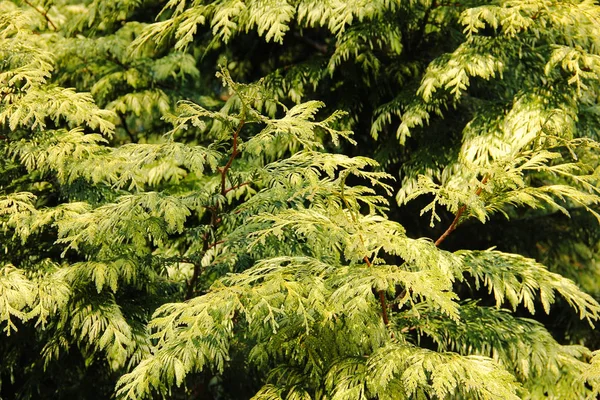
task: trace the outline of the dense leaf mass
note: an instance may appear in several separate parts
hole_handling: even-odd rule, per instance
[[[326,399],[595,399],[600,393],[600,338],[593,328],[600,315],[600,5],[594,0],[416,0],[408,2],[389,0],[0,0],[0,398],[32,399]]]

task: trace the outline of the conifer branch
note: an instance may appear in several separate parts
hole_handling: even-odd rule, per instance
[[[47,14],[47,11],[42,11],[40,10],[28,0],[23,0],[23,1],[37,12],[43,16],[51,27],[52,27],[54,31],[57,31],[58,29],[57,27]]]
[[[389,318],[387,312],[387,304],[384,291],[380,289],[377,292],[380,304],[381,305],[382,319],[386,327],[390,326],[389,325]],[[349,211],[353,222],[358,225],[358,221],[354,212],[352,208],[345,197],[344,192],[345,181],[347,174],[341,179],[341,187],[340,194],[343,201],[346,207]],[[368,256],[366,254],[363,259],[369,268],[371,268],[372,264]],[[366,252],[366,246],[363,238],[361,234],[359,234],[359,239]],[[392,335],[393,338],[393,332]]]
[[[217,245],[225,243],[225,240],[219,240],[214,242],[209,245],[207,250],[209,250],[217,246]]]
[[[202,267],[201,262],[202,257],[198,257],[198,261],[190,260],[190,261],[194,266],[192,276],[187,283],[187,288],[185,298],[185,300],[190,300],[194,295],[195,291],[195,287],[202,271]],[[209,249],[217,245],[218,241],[211,244],[209,242],[209,232],[206,232],[203,236],[203,245],[201,253],[203,257]],[[211,220],[211,229],[215,230],[217,223],[215,217],[217,211],[213,210]]]
[[[327,44],[321,43],[307,36],[303,35],[302,35],[298,32],[294,32],[294,36],[300,39],[304,42],[312,47],[320,53],[324,55],[325,55],[329,52]]]
[[[221,177],[221,193],[223,196],[227,193],[226,184],[226,177],[227,173],[231,166],[234,160],[239,153],[238,148],[238,140],[239,134],[245,123],[244,117],[243,116],[233,136],[233,146],[232,153],[228,161],[224,167],[219,170]]]
[[[463,204],[458,210],[456,214],[454,219],[451,224],[441,236],[435,241],[435,245],[438,247],[457,227],[460,219],[463,214],[466,210],[467,206]],[[483,187],[488,181],[488,174],[482,180],[478,188],[475,193],[476,196],[479,196],[481,194]]]
[[[195,258],[185,257],[175,257],[173,258],[168,259],[171,260],[176,260],[174,261],[179,262],[193,264],[197,263]],[[212,248],[216,247],[217,245],[225,243],[225,240],[218,240],[208,245],[207,251],[208,250]]]
[[[435,0],[425,11],[423,18],[419,24],[419,28],[417,32],[414,37],[415,40],[411,41],[416,45],[410,47],[410,51],[412,51],[417,48],[418,48],[422,45],[424,40],[425,32],[426,27],[429,22],[431,13],[433,9],[437,6]]]
[[[192,276],[187,283],[187,288],[185,297],[185,301],[191,299],[194,295],[195,287],[200,276],[202,272],[202,266],[200,261],[196,261],[190,260],[190,261],[194,266]],[[223,240],[218,240],[212,243],[209,242],[209,232],[206,232],[203,236],[203,245],[201,253],[203,257],[208,250],[224,242]],[[217,212],[217,208],[211,208],[211,221],[210,228],[214,233],[220,221],[221,220],[216,218]],[[201,260],[201,257],[198,259]]]
[[[202,267],[200,261],[192,261],[194,266],[192,276],[187,283],[187,287],[186,291],[185,300],[189,300],[193,297],[194,293],[194,289],[198,279],[202,271]],[[203,253],[205,253],[207,249],[206,245],[207,241],[205,239],[203,249]]]
[[[389,326],[389,318],[387,312],[387,306],[384,291],[382,290],[378,290],[378,296],[382,311],[382,319],[386,327]],[[372,267],[372,265],[368,257],[366,256],[362,259],[364,260],[368,267]],[[362,242],[362,237],[361,240]]]
[[[236,185],[235,185],[231,187],[226,189],[224,194],[229,193],[231,191],[239,188],[250,184],[250,182],[243,182],[243,183]]]
[[[247,184],[247,182],[232,187],[228,189],[226,187],[226,179],[228,170],[230,169],[235,158],[239,155],[238,142],[239,134],[245,123],[245,119],[242,117],[238,126],[233,135],[232,152],[225,166],[218,169],[221,177],[221,188],[220,193],[224,196],[230,191]],[[187,289],[185,299],[188,300],[192,298],[194,294],[194,289],[202,270],[201,263],[194,263],[194,268],[192,276],[187,284]],[[212,232],[215,232],[221,220],[218,216],[220,210],[218,206],[207,207],[211,212],[211,219],[210,228]],[[208,250],[225,241],[219,240],[212,243],[209,242],[209,233],[207,232],[203,237],[203,243],[202,254],[204,255]]]
[[[133,134],[129,129],[127,125],[126,119],[124,115],[120,113],[116,113],[119,117],[122,124],[122,126],[124,130],[129,137],[131,141],[131,143],[135,143],[137,141],[136,140]]]

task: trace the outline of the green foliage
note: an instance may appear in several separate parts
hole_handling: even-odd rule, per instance
[[[598,281],[600,175],[598,133],[600,7],[592,1],[521,0],[459,3],[325,0],[119,1],[0,1],[0,357],[0,397],[28,398],[401,399],[488,399],[595,398],[600,392],[599,339],[589,332],[600,317]],[[520,237],[538,235],[531,219],[547,225],[546,239],[524,243]],[[564,215],[586,223],[575,229],[565,229]],[[415,219],[419,209],[431,215],[428,223]]]
[[[583,373],[583,377],[588,380],[588,381],[592,386],[594,390],[590,397],[596,396],[600,393],[600,389],[598,385],[599,384],[598,380],[598,376],[600,376],[599,364],[598,363],[600,360],[598,351],[595,351],[591,360],[591,368],[586,369]]]

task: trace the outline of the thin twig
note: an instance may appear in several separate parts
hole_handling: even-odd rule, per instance
[[[431,5],[431,6],[426,9],[416,34],[411,39],[410,48],[409,50],[411,51],[418,48],[423,44],[425,36],[425,31],[426,27],[429,22],[429,19],[432,11],[436,6],[435,0]]]
[[[239,124],[237,129],[234,133],[233,138],[233,146],[232,153],[227,163],[224,167],[220,169],[221,177],[221,193],[223,196],[227,193],[226,184],[226,178],[227,172],[230,168],[234,160],[237,156],[239,154],[238,149],[238,137],[241,130],[245,123],[244,117],[242,118]]]
[[[129,129],[127,125],[127,123],[126,119],[124,115],[120,113],[117,113],[121,121],[123,129],[124,129],[126,133],[129,137],[132,143],[135,143],[136,141],[135,137]]]
[[[231,187],[225,190],[225,194],[231,191],[239,188],[250,184],[250,182],[245,182]]]
[[[446,230],[435,242],[435,246],[439,247],[440,244],[455,230],[458,225],[460,219],[466,210],[466,205],[462,205],[458,210],[456,214],[454,219],[451,224]],[[480,195],[483,189],[483,187],[487,182],[489,178],[488,175],[485,175],[475,193],[476,197]],[[396,297],[402,299],[406,294],[408,290],[405,289]],[[413,327],[409,329],[414,329]]]
[[[181,258],[179,261],[193,264],[194,266],[192,277],[190,279],[187,283],[187,288],[185,298],[186,301],[192,298],[194,294],[196,284],[202,272],[202,268],[201,261],[198,261],[187,258]],[[208,239],[208,234],[205,234],[203,238],[203,245],[202,254],[206,254],[207,251],[226,241],[220,240],[209,244]]]
[[[187,288],[185,298],[185,300],[189,300],[193,297],[195,290],[195,286],[202,270],[202,266],[199,262],[195,262],[193,263],[194,267],[192,276],[190,279],[187,283]]]
[[[451,224],[446,230],[435,242],[435,246],[439,246],[457,227],[460,219],[463,214],[466,210],[467,206],[463,204],[458,210],[456,214],[454,219]],[[481,194],[483,187],[488,181],[488,174],[482,180],[478,188],[475,193],[476,196],[479,196]]]
[[[57,31],[58,29],[57,27],[49,17],[47,14],[47,11],[41,11],[34,5],[28,0],[23,0],[26,4],[33,8],[36,12],[40,13],[46,20],[51,27],[52,27],[54,31]]]
[[[387,306],[384,292],[383,290],[379,290],[377,291],[382,311],[382,319],[386,327],[389,325],[389,320],[387,312]],[[366,255],[363,259],[367,265],[368,267],[372,267],[372,265],[368,257]],[[362,237],[361,240],[362,242]]]
[[[294,32],[294,36],[298,38],[306,43],[315,49],[320,53],[326,55],[328,52],[328,47],[326,44],[322,43],[319,42],[306,36],[302,35],[297,32]]]
[[[215,242],[214,242],[208,246],[207,250],[211,249],[212,248],[217,246],[217,245],[225,243],[225,240],[219,240]]]
[[[225,196],[229,190],[233,190],[234,187],[227,189],[226,186],[226,181],[227,173],[236,157],[239,153],[238,146],[238,142],[239,134],[245,123],[245,119],[242,118],[233,136],[232,153],[225,166],[219,169],[219,172],[221,176],[221,195]],[[191,299],[194,294],[196,285],[202,270],[201,264],[198,262],[194,262],[194,268],[192,276],[187,283],[187,288],[185,298],[187,300]],[[218,225],[219,225],[222,219],[218,217],[219,211],[219,206],[214,206],[212,207],[207,207],[211,213],[211,219],[210,228],[213,233],[217,230]],[[209,231],[203,235],[203,243],[202,254],[206,254],[208,250],[225,241],[222,240],[209,243]],[[248,183],[244,183],[236,186],[240,187]]]
[[[389,318],[387,312],[387,305],[384,291],[380,289],[377,292],[382,312],[382,319],[386,327],[390,326],[389,325]],[[352,208],[349,203],[345,197],[344,192],[345,181],[346,175],[341,181],[341,189],[340,193],[342,200],[349,211],[353,222],[358,225],[358,220]],[[372,263],[366,254],[363,259],[369,268],[372,267]],[[366,252],[366,246],[362,234],[359,233],[359,239]],[[393,331],[390,335],[394,336]]]
[[[187,280],[187,287],[185,296],[184,300],[190,300],[193,296],[195,291],[195,287],[200,275],[202,271],[201,258],[197,260],[187,259],[182,259],[183,262],[187,262],[192,263],[194,267],[193,270],[192,276],[188,282]],[[202,254],[205,254],[208,249],[208,233],[203,234],[203,245]]]

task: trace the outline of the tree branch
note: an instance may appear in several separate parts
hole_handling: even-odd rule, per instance
[[[319,42],[304,35],[302,35],[298,32],[294,32],[294,36],[299,39],[303,41],[315,49],[320,53],[324,55],[328,54],[328,47],[326,44],[322,43]]]
[[[187,288],[185,298],[185,300],[189,300],[193,297],[195,290],[195,286],[202,270],[201,264],[196,262],[195,262],[192,276],[188,282],[187,283]]]
[[[122,124],[122,126],[126,133],[129,137],[131,141],[131,143],[136,143],[136,140],[134,136],[127,126],[127,122],[125,116],[122,114],[118,112],[117,113],[117,114],[119,117]]]
[[[188,258],[181,258],[180,261],[190,263],[194,265],[193,273],[191,278],[187,283],[186,293],[185,300],[191,299],[194,295],[195,291],[195,287],[200,276],[202,272],[201,259],[196,260]],[[225,242],[224,240],[219,240],[209,244],[208,233],[206,233],[203,238],[203,242],[202,255],[206,254],[207,251],[216,246]],[[212,229],[216,228],[216,226],[211,226]]]
[[[52,27],[54,31],[57,31],[58,29],[57,27],[49,17],[47,14],[47,11],[41,11],[34,5],[28,0],[23,0],[23,1],[37,12],[43,16],[51,27]]]
[[[239,153],[238,146],[238,142],[239,134],[245,123],[243,116],[233,136],[232,153],[225,166],[219,169],[219,172],[221,176],[221,186],[220,191],[221,195],[226,196],[227,192],[249,183],[245,183],[226,189],[226,181],[227,173]],[[206,254],[206,251],[225,241],[219,240],[209,243],[209,232],[216,232],[217,228],[221,221],[218,215],[220,211],[218,205],[210,207],[207,207],[211,213],[210,231],[205,233],[203,237],[203,243],[202,254]],[[187,283],[187,288],[185,297],[185,301],[191,299],[194,295],[196,285],[202,270],[201,264],[198,262],[193,262],[194,268],[192,276]]]
[[[386,327],[390,326],[389,325],[389,319],[387,311],[387,305],[384,290],[378,290],[377,292],[382,311],[382,319]],[[358,225],[358,220],[352,208],[349,203],[345,197],[344,193],[345,181],[347,174],[341,181],[341,188],[340,193],[342,200],[349,211],[353,222]],[[369,268],[373,266],[367,254],[363,259]],[[359,239],[366,252],[366,246],[363,237],[359,232]],[[393,331],[390,336],[394,337]]]
[[[466,210],[467,206],[463,204],[458,210],[456,214],[454,219],[451,224],[446,230],[435,242],[435,246],[439,247],[440,244],[455,230],[458,225],[460,219],[463,214]],[[481,186],[479,186],[475,193],[476,196],[479,196],[481,194],[483,187],[487,182],[489,178],[486,174],[481,182]]]
[[[389,318],[387,312],[387,306],[384,291],[382,290],[378,290],[378,296],[382,311],[382,319],[387,328],[388,324],[389,326]],[[369,259],[367,255],[363,259],[367,265],[368,267],[372,267],[372,264]],[[362,237],[361,240],[362,242]]]
[[[221,175],[221,193],[223,196],[227,193],[226,184],[226,177],[227,173],[231,166],[234,160],[237,156],[239,154],[237,146],[238,146],[238,140],[239,134],[241,130],[245,123],[243,116],[233,136],[233,146],[232,153],[227,163],[224,167],[219,170]]]
[[[225,190],[225,194],[231,191],[239,188],[250,184],[252,182],[246,182],[236,185],[233,186]]]
[[[429,20],[432,10],[437,6],[434,0],[431,5],[425,10],[423,18],[420,23],[417,32],[413,37],[415,39],[411,40],[409,50],[411,52],[418,48],[423,44],[424,40],[425,33],[426,27],[429,22]]]
[[[458,210],[450,226],[446,230],[435,242],[435,246],[437,247],[455,230],[458,225],[460,219],[466,210],[466,205],[462,205]],[[475,192],[475,195],[478,196],[480,195],[483,189],[483,185],[485,185],[489,178],[487,174],[482,180],[479,187]],[[404,288],[396,298],[403,298],[407,294],[407,290]],[[413,327],[409,329],[414,329]]]

